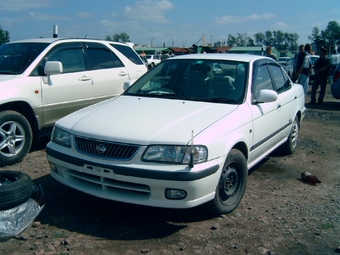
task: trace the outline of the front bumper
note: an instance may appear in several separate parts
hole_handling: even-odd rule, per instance
[[[74,154],[60,152],[56,144],[50,143],[46,148],[47,157],[52,168],[51,173],[52,177],[58,181],[70,187],[91,195],[107,199],[128,203],[167,208],[188,208],[197,206],[213,199],[215,195],[215,191],[220,175],[220,169],[224,162],[222,158],[201,164],[197,165],[192,169],[185,165],[178,166],[159,164],[157,170],[154,163],[148,169],[145,165],[129,164],[119,164],[113,161],[101,161],[97,159]],[[186,198],[179,200],[174,200],[166,198],[165,189],[174,189],[185,190],[187,194]]]

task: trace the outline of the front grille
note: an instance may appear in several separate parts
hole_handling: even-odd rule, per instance
[[[139,146],[135,145],[117,143],[100,140],[96,140],[82,137],[75,137],[75,144],[77,151],[90,156],[101,158],[112,159],[123,160],[127,160],[131,159],[135,155],[139,148]]]

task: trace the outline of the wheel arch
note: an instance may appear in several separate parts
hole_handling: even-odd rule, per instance
[[[232,149],[236,149],[239,150],[245,157],[247,161],[248,159],[248,148],[246,144],[246,143],[243,142],[239,142],[235,144],[232,148]]]
[[[34,111],[29,103],[28,103],[24,101],[18,101],[14,102],[11,102],[3,104],[0,105],[0,111],[12,110],[18,112],[24,116],[28,121],[30,124],[33,134],[34,139],[38,139],[39,137],[39,126],[36,119]]]

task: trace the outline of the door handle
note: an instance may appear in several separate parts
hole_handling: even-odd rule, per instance
[[[125,72],[121,72],[117,75],[122,76],[126,76],[128,74]]]
[[[80,81],[87,81],[92,80],[92,78],[87,76],[81,76],[81,77],[77,79]]]

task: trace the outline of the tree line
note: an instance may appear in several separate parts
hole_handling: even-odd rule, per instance
[[[235,46],[256,46],[269,45],[275,48],[280,51],[284,50],[293,51],[297,51],[298,47],[298,43],[299,35],[296,33],[287,33],[280,30],[275,30],[273,31],[267,31],[263,33],[259,32],[252,37],[249,36],[245,33],[239,33],[235,36],[230,34],[229,33],[227,41],[227,45],[232,47]],[[308,38],[316,46],[315,50],[319,52],[321,48],[326,48],[330,53],[335,49],[337,44],[340,44],[340,26],[338,22],[334,21],[330,21],[325,29],[326,30],[321,30],[317,27],[313,27],[311,34]],[[130,42],[130,36],[125,32],[113,34],[112,36],[108,35],[106,36],[105,40],[113,41],[118,42]],[[3,30],[0,25],[0,45],[10,41],[10,35],[8,31]]]

